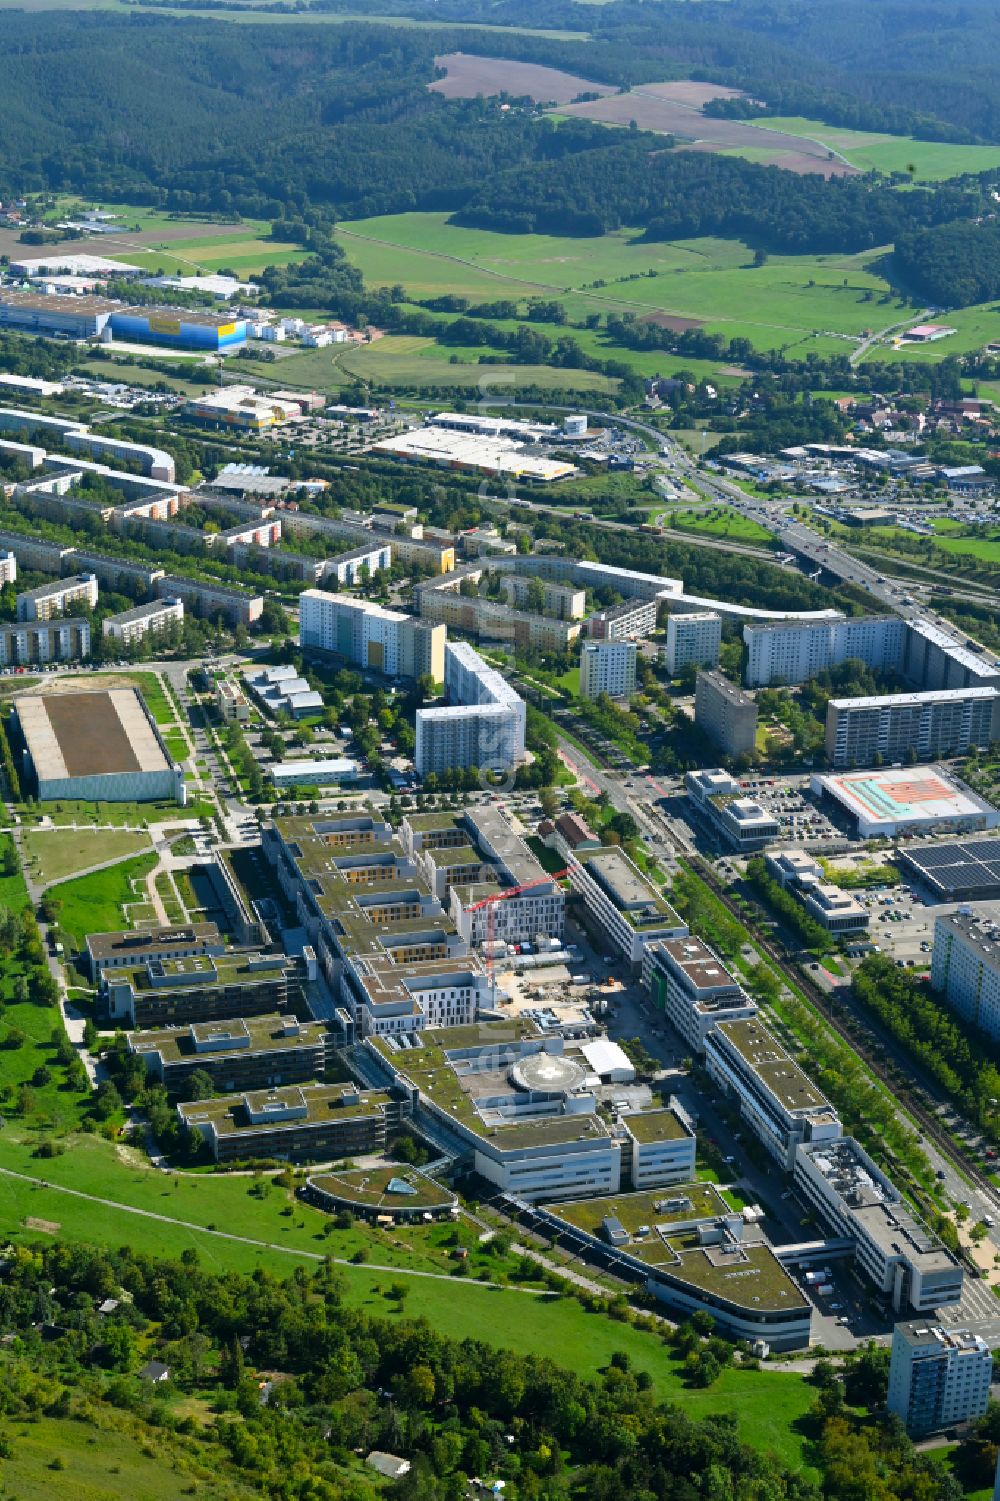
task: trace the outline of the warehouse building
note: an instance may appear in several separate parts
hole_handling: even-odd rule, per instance
[[[87,801],[174,801],[183,806],[187,799],[183,771],[173,763],[155,723],[140,694],[133,688],[109,690],[20,695],[14,699],[14,719],[23,742],[23,772],[41,800],[76,799]]]
[[[303,409],[299,403],[262,394],[247,386],[230,386],[189,399],[183,409],[184,415],[207,425],[257,432],[302,419]]]
[[[148,602],[104,620],[102,630],[105,637],[116,639],[127,645],[142,639],[149,634],[158,634],[183,622],[184,610],[182,600],[166,598]]]
[[[856,824],[859,836],[864,839],[925,833],[934,830],[990,829],[1000,825],[1000,813],[942,766],[904,768],[900,767],[838,775],[814,774],[811,779],[811,791],[835,801]]]
[[[937,902],[985,901],[1000,897],[1000,837],[979,839],[957,840],[930,845],[908,846],[897,851],[897,860],[904,871],[925,886]]]
[[[161,308],[123,308],[117,305],[111,315],[110,322],[113,338],[128,343],[160,345],[176,348],[218,353],[233,349],[245,343],[248,337],[248,326],[245,320],[193,309]]]
[[[446,629],[444,625],[427,622],[362,599],[345,598],[318,590],[306,590],[299,597],[299,642],[302,649],[332,653],[368,670],[379,672],[391,677],[418,678],[427,674],[436,682],[444,682]]]
[[[0,286],[0,329],[78,340],[94,339],[103,334],[113,313],[121,307],[119,303],[94,297],[61,296],[32,291],[22,291]]]

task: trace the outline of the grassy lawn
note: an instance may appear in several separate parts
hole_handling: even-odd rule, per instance
[[[56,825],[89,823],[97,827],[139,827],[145,824],[173,822],[212,815],[213,805],[193,799],[184,809],[172,801],[143,803],[129,802],[115,803],[60,800],[59,803],[30,808],[19,804],[18,811],[23,823],[28,827],[46,816]]]
[[[384,1292],[390,1282],[404,1280],[408,1289],[403,1307],[405,1318],[424,1316],[447,1335],[480,1339],[528,1353],[551,1356],[586,1375],[602,1367],[616,1350],[627,1351],[635,1368],[649,1372],[662,1396],[680,1399],[694,1417],[729,1411],[737,1416],[746,1440],[796,1466],[803,1464],[803,1441],[794,1427],[811,1405],[813,1393],[800,1377],[781,1373],[728,1371],[706,1392],[686,1389],[670,1351],[656,1338],[582,1309],[575,1299],[542,1297],[515,1290],[488,1288],[469,1278],[435,1279],[405,1276],[421,1260],[411,1247],[450,1231],[450,1226],[394,1232],[388,1237],[364,1227],[324,1234],[325,1217],[296,1201],[289,1216],[286,1195],[275,1188],[261,1201],[248,1195],[249,1181],[209,1175],[168,1176],[128,1166],[108,1143],[92,1137],[72,1138],[67,1154],[38,1164],[10,1132],[0,1135],[0,1165],[149,1211],[268,1241],[271,1249],[243,1244],[59,1193],[55,1187],[37,1187],[0,1175],[0,1230],[18,1240],[38,1241],[40,1232],[24,1225],[27,1217],[49,1224],[48,1234],[69,1240],[116,1245],[129,1243],[151,1254],[176,1255],[194,1245],[208,1267],[251,1271],[260,1265],[287,1275],[306,1254],[351,1255],[361,1239],[380,1263],[396,1262],[400,1269],[386,1273],[361,1265],[345,1267],[348,1301],[393,1316]]]
[[[121,829],[79,830],[57,828],[50,830],[34,830],[24,835],[24,842],[35,881],[44,885],[69,877],[80,871],[104,862],[137,854],[149,848],[149,838],[146,834],[129,832]]]
[[[13,911],[20,911],[28,902],[28,895],[19,861],[17,868],[11,875],[0,875],[0,904]],[[6,851],[14,848],[11,837],[3,834],[0,838],[0,848]]]
[[[772,534],[751,519],[745,517],[729,507],[713,507],[709,509],[676,509],[669,513],[670,525],[675,529],[751,543],[770,543],[773,539]]]
[[[23,1501],[52,1501],[53,1496],[73,1497],[75,1501],[178,1501],[208,1485],[212,1501],[236,1501],[258,1494],[193,1460],[190,1443],[167,1435],[162,1428],[149,1429],[118,1409],[89,1407],[86,1419],[34,1416],[30,1422],[13,1421],[12,1456],[4,1459],[4,1481],[9,1493]],[[65,1466],[57,1476],[50,1465],[57,1454]],[[99,1413],[105,1420],[98,1425],[93,1418]]]
[[[113,931],[129,926],[124,911],[125,903],[141,900],[141,880],[156,864],[156,856],[149,854],[122,861],[120,865],[86,876],[81,876],[52,887],[49,894],[61,903],[59,924],[75,949],[82,949],[87,933]],[[139,887],[139,891],[133,889],[133,882]]]

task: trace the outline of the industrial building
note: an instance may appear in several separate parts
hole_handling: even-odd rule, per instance
[[[925,1320],[894,1325],[887,1402],[888,1410],[902,1421],[910,1438],[919,1439],[981,1416],[987,1409],[993,1375],[993,1355],[987,1343],[980,1337],[952,1327],[942,1327]]]
[[[801,1197],[835,1236],[854,1241],[856,1266],[897,1313],[927,1313],[960,1302],[964,1278],[961,1263],[903,1202],[898,1190],[852,1137],[818,1140],[803,1139],[794,1156],[794,1184]]]
[[[964,1021],[995,1040],[1000,1038],[1000,905],[993,902],[981,902],[935,919],[930,983]]]
[[[134,688],[108,690],[19,695],[14,699],[13,718],[23,743],[22,769],[27,783],[35,788],[39,800],[72,799],[113,802],[187,801],[183,771],[173,763],[157,727],[140,694]]]
[[[60,275],[116,281],[141,276],[142,268],[114,259],[110,259],[85,253],[75,253],[56,247],[39,256],[11,259],[10,271],[13,276],[34,279],[43,279],[52,275]]]
[[[635,969],[642,964],[644,945],[658,939],[681,938],[687,935],[687,926],[620,846],[573,850],[566,856],[571,886],[582,897],[590,923],[602,946],[619,951]]]
[[[653,1002],[696,1057],[704,1056],[706,1036],[721,1021],[749,1020],[757,1014],[758,1007],[722,962],[700,938],[689,935],[682,938],[649,942],[645,945],[642,960],[642,982]]]
[[[299,403],[262,394],[247,386],[235,385],[214,390],[188,400],[183,409],[185,416],[208,425],[254,432],[261,432],[288,422],[301,420],[303,408]]]
[[[810,785],[813,793],[831,799],[855,822],[859,836],[864,839],[922,833],[934,830],[990,829],[1000,825],[1000,813],[942,766],[885,769],[841,774],[813,774]]]
[[[383,439],[372,446],[372,452],[403,461],[420,462],[456,469],[468,469],[493,476],[502,476],[541,483],[551,483],[574,475],[579,471],[573,464],[524,452],[521,444],[506,437],[489,437],[464,433],[440,427],[428,426]]]
[[[637,670],[637,647],[633,641],[586,641],[581,649],[580,666],[580,696],[591,701],[603,693],[612,698],[630,698],[636,692]]]
[[[469,644],[447,642],[445,649],[445,689],[449,702],[445,707],[417,710],[415,764],[418,775],[470,767],[500,772],[512,769],[524,756],[526,711],[524,702],[501,674],[489,666]]]
[[[60,617],[52,620],[11,624],[0,624],[0,665],[5,666],[41,664],[62,661],[79,661],[89,656],[91,649],[91,629],[89,620],[73,617]]]
[[[2,287],[0,291],[0,326],[27,332],[78,339],[103,337],[131,343],[218,352],[239,346],[248,338],[246,320],[234,320],[193,309],[128,307],[118,302],[91,296],[62,296]]]
[[[1000,696],[993,686],[829,700],[827,708],[825,757],[836,768],[898,762],[913,754],[920,760],[966,754],[971,748],[988,745],[1000,736]]]
[[[828,1143],[841,1138],[842,1126],[833,1105],[827,1100],[758,1018],[718,1022],[705,1037],[705,1064],[710,1078],[738,1107],[741,1116],[785,1171],[791,1172],[795,1165],[796,1151],[801,1143]]]
[[[43,622],[65,614],[74,606],[92,609],[96,606],[98,598],[98,581],[93,574],[88,573],[60,579],[19,594],[16,603],[18,622],[39,621]]]
[[[244,319],[231,319],[228,315],[187,308],[118,307],[112,313],[110,322],[113,338],[128,343],[160,345],[197,351],[220,353],[241,346],[248,339],[248,326]]]
[[[418,678],[427,674],[436,682],[444,682],[446,628],[361,599],[347,598],[317,590],[306,590],[299,597],[299,642],[302,649],[330,652],[366,669],[383,673],[391,677]]]
[[[712,611],[682,612],[670,612],[666,624],[666,641],[663,654],[665,666],[670,676],[675,677],[685,668],[690,666],[712,669],[719,665],[721,645],[721,616]]]
[[[288,788],[354,784],[369,778],[365,769],[358,761],[348,758],[326,758],[320,759],[300,758],[268,766],[267,774],[278,791]]]
[[[695,724],[727,755],[734,758],[753,753],[755,749],[758,712],[755,700],[741,690],[720,672],[700,670],[697,674],[695,696]]]
[[[102,626],[104,636],[118,640],[127,646],[150,634],[157,634],[183,623],[184,609],[181,599],[164,598],[151,601],[105,619]]]
[[[120,308],[120,303],[94,297],[63,296],[36,291],[22,291],[0,286],[0,329],[80,340],[95,339],[103,333],[114,311]]]

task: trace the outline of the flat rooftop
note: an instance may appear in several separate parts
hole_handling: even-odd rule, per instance
[[[917,826],[995,813],[991,805],[939,766],[912,767],[818,776],[813,781],[820,790],[833,798],[868,827],[884,824],[889,827],[902,823]]]
[[[176,926],[156,928],[150,931],[125,931],[89,934],[87,938],[88,951],[95,960],[103,960],[126,957],[135,952],[156,953],[158,949],[176,948],[191,944],[225,947],[218,926],[213,921]]]
[[[164,958],[130,967],[115,968],[107,977],[111,984],[130,984],[135,992],[151,992],[167,996],[184,990],[214,988],[218,986],[239,985],[250,988],[259,983],[294,974],[297,967],[297,961],[282,954],[263,956],[256,952],[232,951],[219,955],[198,955],[180,958]],[[151,968],[157,979],[151,978]]]
[[[210,1122],[219,1136],[279,1131],[289,1128],[319,1127],[333,1120],[361,1119],[386,1110],[394,1102],[386,1091],[359,1089],[356,1085],[340,1084],[330,1085],[318,1084],[258,1091],[239,1097],[225,1097],[180,1104],[178,1110],[188,1127]],[[258,1118],[272,1101],[276,1112],[275,1119],[269,1120]],[[297,1115],[277,1114],[281,1111],[298,1111]],[[259,1116],[255,1121],[250,1118],[251,1110]]]
[[[149,721],[140,694],[133,688],[18,696],[13,701],[34,769],[40,781],[125,773],[151,773],[168,771],[173,767]]]
[[[588,873],[592,875],[627,921],[636,928],[649,925],[662,926],[673,922],[681,930],[685,926],[679,916],[623,851],[614,846],[588,850],[578,850],[575,857]]]
[[[455,1194],[417,1170],[401,1164],[394,1167],[375,1168],[341,1173],[328,1173],[311,1177],[309,1181],[318,1189],[364,1208],[388,1211],[406,1209],[419,1211],[424,1209],[441,1208],[457,1203]]]
[[[652,1144],[657,1142],[682,1139],[691,1136],[690,1132],[672,1108],[627,1113],[623,1118],[624,1125],[637,1141],[643,1144]]]
[[[322,1044],[329,1033],[322,1022],[299,1022],[292,1018],[276,1013],[271,1015],[197,1023],[187,1026],[129,1033],[130,1048],[137,1054],[158,1052],[165,1064],[209,1060],[221,1056],[245,1056],[261,1052],[280,1053]]]
[[[1000,896],[1000,837],[949,841],[938,844],[907,847],[899,850],[899,857],[905,867],[916,874],[944,901],[963,899],[976,900]]]
[[[698,991],[712,991],[722,988],[738,990],[738,983],[723,963],[700,938],[693,935],[685,938],[661,940],[659,947],[682,973],[693,988]]]
[[[739,1054],[747,1065],[787,1111],[799,1113],[828,1112],[834,1116],[833,1107],[781,1045],[757,1018],[720,1022],[717,1029]]]
[[[0,289],[0,304],[38,311],[48,310],[60,314],[73,313],[83,317],[87,317],[124,310],[122,303],[107,299],[89,296],[47,294],[4,287]]]

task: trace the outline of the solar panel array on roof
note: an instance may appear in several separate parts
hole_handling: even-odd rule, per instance
[[[956,840],[921,848],[902,849],[899,856],[901,863],[942,901],[983,900],[1000,896],[1000,838],[973,838],[966,840]]]

